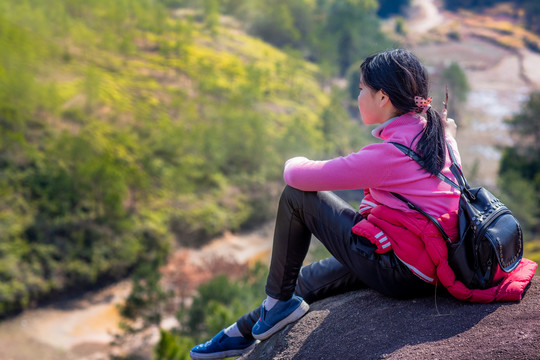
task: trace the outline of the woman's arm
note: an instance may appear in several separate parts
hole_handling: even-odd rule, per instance
[[[382,144],[370,145],[356,153],[353,153],[345,157],[338,157],[330,160],[322,161],[310,160],[304,157],[297,157],[289,159],[285,164],[284,175],[284,179],[287,184],[298,189],[305,191],[344,190],[367,188],[379,185],[388,175],[390,168],[395,164],[381,153],[381,148],[387,146],[393,147],[392,145]]]

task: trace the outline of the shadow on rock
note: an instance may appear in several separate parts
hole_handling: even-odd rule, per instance
[[[391,299],[371,290],[361,290],[333,297],[314,303],[306,316],[260,344],[249,354],[241,358],[246,360],[261,359],[445,359],[487,359],[510,358],[533,359],[539,352],[540,329],[539,302],[539,286],[534,285],[521,303],[509,303],[475,304],[459,301],[444,293],[425,298],[406,300]],[[516,347],[520,347],[521,355],[515,352]]]

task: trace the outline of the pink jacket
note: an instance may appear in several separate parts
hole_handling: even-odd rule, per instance
[[[499,267],[495,275],[497,286],[483,290],[475,289],[469,289],[461,282],[457,280],[453,271],[448,263],[448,255],[446,243],[433,223],[421,214],[406,214],[398,210],[392,209],[384,205],[379,205],[370,210],[366,220],[362,220],[353,227],[353,232],[370,239],[378,248],[376,252],[382,253],[393,249],[397,257],[422,279],[433,284],[441,284],[457,299],[481,303],[486,303],[494,301],[520,301],[526,287],[533,277],[537,267],[536,263],[524,258],[515,270],[509,273],[504,273]],[[457,210],[438,218],[440,223],[451,238],[457,237],[454,225],[457,217]],[[378,241],[382,237],[387,238],[390,245],[386,248],[381,247]]]
[[[398,142],[414,149],[420,133],[425,126],[426,120],[419,115],[407,114],[391,119],[374,130],[373,135],[385,141],[362,148],[359,152],[325,161],[314,161],[299,157],[288,160],[285,165],[284,179],[290,186],[306,191],[363,189],[366,195],[360,205],[360,211],[367,219],[360,222],[353,227],[352,232],[365,237],[377,246],[377,253],[387,252],[393,249],[397,257],[424,281],[435,284],[441,282],[456,298],[477,302],[487,302],[497,300],[519,300],[524,289],[534,274],[537,264],[525,259],[513,273],[499,275],[505,278],[500,284],[502,288],[482,290],[469,290],[460,282],[456,280],[447,260],[446,245],[437,228],[421,214],[408,208],[406,204],[393,196],[390,192],[399,193],[439,220],[450,237],[455,237],[457,233],[457,212],[459,201],[459,191],[423,170],[416,162],[406,156],[390,142]],[[448,155],[442,173],[454,180],[450,170],[451,160]],[[460,160],[455,141],[451,136],[447,138],[459,162]]]
[[[401,194],[433,216],[438,217],[458,208],[459,198],[459,191],[423,170],[416,162],[411,160],[393,145],[387,142],[397,142],[415,148],[420,136],[416,136],[425,128],[426,121],[421,115],[406,114],[399,117],[391,119],[373,130],[373,135],[385,141],[381,143],[377,143],[366,146],[359,151],[344,157],[340,157],[325,161],[315,161],[300,157],[292,158],[285,163],[284,178],[286,183],[293,187],[307,191],[368,189],[375,202],[365,199],[360,206],[361,212],[379,203],[409,213],[414,212],[401,201],[395,198],[390,192],[395,192]],[[455,179],[449,168],[451,161],[447,155],[447,160],[442,173],[451,179]],[[453,148],[457,150],[457,145],[452,137],[446,137]],[[456,158],[460,161],[459,153],[454,151]]]

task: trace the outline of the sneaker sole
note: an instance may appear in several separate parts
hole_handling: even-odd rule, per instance
[[[199,353],[190,351],[190,357],[195,360],[216,360],[223,359],[229,357],[237,357],[245,354],[253,349],[259,342],[257,341],[245,349],[231,350],[205,354],[207,353]]]
[[[252,334],[255,339],[262,340],[266,340],[274,334],[282,329],[287,325],[299,319],[306,314],[309,309],[309,305],[304,301],[290,314],[288,316],[277,323],[271,328],[265,332],[260,334]]]

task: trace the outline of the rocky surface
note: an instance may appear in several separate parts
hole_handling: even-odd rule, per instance
[[[322,300],[311,305],[311,309],[303,318],[256,346],[252,352],[240,359],[246,360],[265,359],[363,359],[472,359],[476,360],[511,359],[531,360],[540,358],[540,281],[535,278],[521,302],[482,304],[475,304],[458,301],[442,291],[430,297],[410,300],[394,300],[369,289],[352,292]]]

